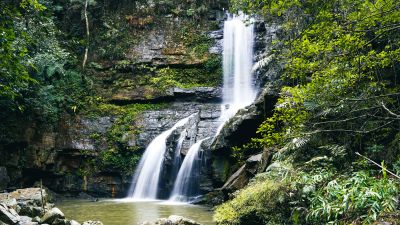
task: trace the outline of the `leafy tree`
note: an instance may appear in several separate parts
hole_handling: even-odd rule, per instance
[[[18,104],[17,100],[30,84],[35,83],[35,80],[30,75],[28,71],[34,67],[28,60],[28,45],[31,41],[29,36],[22,30],[15,29],[16,25],[16,21],[22,20],[24,11],[32,10],[39,11],[43,10],[46,8],[36,1],[29,1],[25,0],[20,2],[8,1],[4,1],[0,2],[0,6],[2,9],[0,13],[0,102],[8,102],[6,104],[14,108],[18,108],[22,109],[22,106]]]
[[[36,119],[50,122],[58,119],[59,113],[65,110],[72,112],[80,108],[82,99],[86,94],[86,83],[79,72],[74,69],[75,57],[72,55],[61,46],[59,39],[60,32],[54,23],[53,10],[56,10],[51,2],[43,1],[41,5],[36,1],[29,1],[25,0],[20,2],[6,1],[0,3],[3,9],[1,13],[0,30],[2,36],[0,40],[1,47],[0,92],[0,105],[3,110],[0,114],[0,116],[4,121],[10,117],[9,112],[14,110],[24,113],[29,117],[37,117]],[[5,121],[4,126],[8,126]],[[23,116],[20,114],[15,116]],[[71,89],[74,90],[71,94]]]

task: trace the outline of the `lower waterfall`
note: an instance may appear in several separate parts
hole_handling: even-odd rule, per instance
[[[193,115],[185,118],[176,123],[173,127],[166,131],[165,131],[158,136],[150,143],[140,161],[135,173],[130,191],[130,197],[136,200],[153,200],[157,199],[158,184],[159,182],[163,159],[166,149],[166,143],[167,139],[172,133],[176,129],[185,125]]]
[[[199,141],[192,146],[189,150],[181,166],[175,182],[174,187],[169,200],[171,201],[190,202],[191,200],[199,195],[198,189],[199,185],[199,178],[201,166],[201,158],[200,153],[202,142],[209,138],[207,138]]]

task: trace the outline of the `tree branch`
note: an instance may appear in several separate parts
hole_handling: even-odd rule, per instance
[[[89,30],[89,22],[87,13],[88,3],[89,0],[86,0],[85,3],[84,9],[84,13],[86,28],[86,35],[87,41],[85,49],[84,58],[82,64],[83,69],[85,68],[88,56],[89,40],[90,35]]]
[[[361,153],[355,152],[355,154],[369,161],[375,165],[381,168],[382,169],[386,170],[388,173],[399,179],[400,179],[400,177],[394,173],[390,171],[386,168],[383,167],[379,164],[367,157],[360,154]]]
[[[400,115],[396,114],[389,109],[387,108],[383,102],[382,100],[381,103],[381,104],[384,109],[390,114],[396,117],[396,118],[400,118]]]

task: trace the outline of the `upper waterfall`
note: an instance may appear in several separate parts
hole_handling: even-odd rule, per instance
[[[223,122],[229,120],[238,110],[251,104],[255,99],[257,92],[254,79],[252,75],[254,48],[254,26],[250,18],[241,13],[238,15],[228,15],[228,19],[224,24],[223,51],[223,73],[224,77],[223,84],[223,96],[222,113],[221,118]],[[249,24],[245,24],[248,20]]]

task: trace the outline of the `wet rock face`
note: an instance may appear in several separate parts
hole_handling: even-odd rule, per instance
[[[182,152],[186,152],[193,142],[202,139],[203,136],[212,136],[214,122],[220,116],[220,108],[219,104],[206,104],[186,102],[180,102],[176,103],[173,103],[166,109],[145,112],[136,122],[137,125],[142,128],[142,132],[138,136],[135,144],[144,148],[158,135],[164,131],[172,127],[180,120],[191,115],[198,114],[197,118],[194,120],[190,120],[189,125],[185,126],[188,131],[188,138],[183,143]],[[197,130],[199,123],[203,123],[208,124],[208,129]],[[177,132],[180,132],[179,128]]]
[[[101,96],[107,101],[120,104],[144,102],[171,102],[182,98],[186,101],[219,101],[221,97],[218,80],[211,83],[207,78],[214,75],[218,77],[221,71],[217,64],[213,60],[222,57],[222,38],[223,32],[222,28],[224,13],[222,9],[216,10],[210,10],[200,21],[174,15],[160,13],[155,20],[156,24],[148,27],[143,31],[139,31],[141,37],[131,36],[138,41],[124,49],[124,53],[120,61],[105,62],[101,61],[97,63],[101,68],[97,69],[94,79],[95,86]],[[179,78],[173,78],[183,84],[172,87],[160,88],[150,82],[151,78],[158,76],[158,71],[169,67],[174,70]],[[189,86],[200,86],[198,85],[208,86],[182,89],[176,87]],[[200,75],[203,79],[199,79],[195,77]],[[190,82],[192,78],[198,82]],[[189,32],[191,36],[186,36]]]
[[[100,146],[100,150],[98,145],[94,140],[90,138],[91,135],[96,133],[100,135],[104,135],[107,131],[113,124],[114,118],[110,117],[88,118],[80,117],[73,119],[67,117],[67,123],[63,126],[67,129],[62,131],[66,134],[58,136],[57,143],[58,141],[58,147],[64,149],[69,149],[87,151],[96,151],[101,150],[107,146]]]
[[[120,171],[109,170],[105,171],[100,171],[89,176],[82,176],[77,173],[88,157],[95,158],[100,156],[101,152],[109,149],[106,140],[107,131],[115,123],[115,118],[106,116],[96,118],[74,117],[65,117],[57,132],[50,129],[43,131],[28,131],[34,133],[28,143],[29,148],[22,147],[17,154],[7,149],[1,157],[5,157],[0,163],[16,172],[10,174],[13,182],[17,185],[32,185],[41,179],[44,185],[57,192],[77,195],[82,192],[86,192],[96,197],[125,197],[131,181],[130,177],[123,176]],[[193,114],[197,115],[187,126],[175,132],[168,141],[168,152],[165,158],[165,177],[168,177],[173,169],[172,156],[176,146],[176,141],[183,129],[188,130],[180,154],[183,159],[192,144],[201,139],[214,135],[218,125],[217,119],[220,115],[220,105],[216,103],[182,102],[175,102],[164,108],[158,110],[146,111],[139,115],[133,123],[140,128],[141,132],[132,136],[128,134],[124,136],[128,146],[133,147],[139,151],[143,151],[154,138],[162,132],[170,128],[178,121]],[[173,185],[173,178],[165,181],[165,190],[170,190]],[[19,169],[22,161],[26,162],[23,168]],[[209,180],[209,172],[205,172],[204,176]],[[211,189],[210,185],[204,189]],[[36,209],[28,208],[32,211]]]
[[[174,88],[173,90],[174,98],[177,99],[188,99],[195,100],[201,102],[205,102],[220,101],[222,98],[222,88],[220,87],[195,87],[193,88]]]

